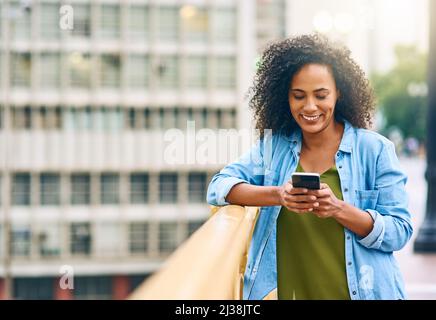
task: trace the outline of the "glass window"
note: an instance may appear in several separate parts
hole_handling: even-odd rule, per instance
[[[41,3],[40,12],[40,26],[41,38],[45,40],[49,40],[58,39],[60,34],[59,22],[60,16],[59,11],[60,7],[58,4],[50,3]]]
[[[162,203],[176,203],[177,201],[177,191],[178,177],[176,173],[161,173],[159,177],[159,181],[160,201]]]
[[[119,256],[121,253],[122,245],[125,241],[122,236],[120,224],[117,223],[101,222],[95,225],[95,253],[99,256]]]
[[[60,183],[60,178],[59,174],[45,173],[40,175],[40,201],[41,205],[60,205],[60,192],[61,188]]]
[[[236,89],[236,65],[235,58],[229,57],[219,57],[215,59],[213,76],[214,78],[214,85],[216,88],[227,89]]]
[[[40,69],[39,71],[40,79],[39,83],[42,88],[59,88],[60,84],[60,72],[61,68],[60,63],[60,55],[57,53],[42,53],[40,57]]]
[[[195,203],[204,203],[206,200],[206,196],[207,186],[206,182],[207,176],[206,178],[206,173],[189,173],[188,178],[188,185],[189,201]]]
[[[13,0],[10,5],[13,11],[18,13],[14,20],[14,28],[13,39],[21,40],[25,40],[30,38],[31,34],[31,20],[32,10],[24,10],[22,7],[21,1]]]
[[[13,285],[14,299],[21,300],[52,300],[55,298],[54,293],[55,283],[55,279],[51,277],[39,277],[13,278]]]
[[[74,4],[74,27],[72,31],[72,35],[75,37],[85,37],[89,38],[91,34],[91,26],[90,9],[90,5],[83,4]]]
[[[148,174],[135,173],[130,175],[130,200],[132,204],[141,204],[146,203],[148,202],[149,176]]]
[[[32,109],[29,107],[14,107],[16,108],[12,108],[12,127],[15,129],[30,129],[32,126]]]
[[[100,18],[101,16],[100,25],[100,37],[107,39],[115,39],[119,37],[120,31],[120,11],[119,6],[115,5],[102,5],[101,9]]]
[[[208,33],[208,28],[209,18],[208,13],[206,9],[197,7],[192,5],[184,5],[180,10],[180,14],[182,21],[183,28],[188,41],[197,42],[206,42]]]
[[[82,300],[108,300],[112,298],[112,276],[82,276],[80,277],[75,277],[74,282],[74,295],[75,299]]]
[[[12,201],[11,201],[13,205],[23,205],[27,206],[30,205],[30,192],[31,188],[30,181],[30,174],[26,173],[19,173],[13,174],[12,185]]]
[[[212,39],[215,41],[225,43],[236,43],[236,12],[235,8],[217,8],[212,10]]]
[[[130,224],[130,228],[129,232],[130,238],[130,243],[129,247],[131,253],[146,253],[148,250],[148,246],[149,240],[148,242],[149,232],[149,224],[145,222],[136,222]]]
[[[70,72],[70,83],[72,87],[86,88],[90,88],[90,72],[91,64],[90,55],[85,53],[76,52],[69,54],[68,61]]]
[[[60,228],[58,224],[44,224],[39,226],[38,225],[37,241],[38,249],[39,247],[39,252],[42,257],[46,257],[59,256],[61,249],[61,245]]]
[[[144,41],[147,40],[149,29],[149,12],[147,7],[138,5],[132,5],[129,9],[128,29],[129,39],[142,40]]]
[[[118,204],[119,202],[119,174],[103,173],[101,176],[101,204]]]
[[[188,88],[206,88],[207,84],[207,61],[205,57],[190,57],[187,60],[187,64],[186,81]]]
[[[165,57],[160,57],[157,68],[157,74],[160,88],[175,88],[178,86],[179,66],[177,57],[173,56],[169,56]]]
[[[30,87],[31,71],[31,57],[30,53],[11,53],[11,80],[12,86],[17,87]]]
[[[159,225],[159,251],[162,253],[170,253],[176,249],[178,244],[177,237],[177,223],[175,222],[161,222]]]
[[[14,256],[22,256],[22,257],[30,255],[31,243],[31,233],[29,225],[13,225],[11,232],[11,255]]]
[[[131,88],[139,88],[146,89],[149,83],[149,60],[147,56],[141,55],[129,55],[127,63],[128,85]]]
[[[41,127],[45,129],[60,129],[62,126],[62,121],[61,116],[62,118],[63,113],[59,107],[54,108],[50,107],[42,107],[39,109],[41,121]]]
[[[91,251],[91,232],[89,223],[72,223],[70,226],[70,247],[72,255],[89,255]]]
[[[124,115],[121,108],[117,107],[118,108],[101,108],[100,113],[100,115],[102,123],[102,128],[106,131],[118,131],[122,129],[123,127],[123,117]]]
[[[205,221],[201,220],[197,220],[199,221],[189,221],[188,224],[188,237],[190,236],[203,225]]]
[[[101,87],[120,87],[120,55],[114,55],[108,54],[101,56],[101,67],[100,71],[101,81]]]
[[[159,40],[166,41],[176,41],[178,37],[179,23],[179,13],[178,8],[172,7],[160,7],[158,10],[158,34]]]
[[[140,275],[133,275],[129,277],[130,279],[130,291],[133,291],[147,279],[150,275],[151,274],[142,274]]]
[[[86,205],[90,204],[90,174],[71,174],[71,205]]]

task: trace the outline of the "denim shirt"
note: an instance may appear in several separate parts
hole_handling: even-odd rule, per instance
[[[345,228],[345,263],[350,299],[406,299],[403,280],[393,252],[403,248],[412,235],[411,217],[408,208],[408,198],[405,188],[407,178],[400,167],[393,143],[384,137],[373,131],[353,127],[349,122],[344,121],[344,131],[341,142],[335,157],[335,164],[338,169],[344,201],[369,213],[374,221],[373,230],[364,238]],[[231,188],[241,182],[263,186],[280,186],[286,183],[297,168],[302,142],[301,130],[297,129],[289,137],[281,134],[266,135],[236,161],[226,166],[212,178],[207,191],[207,203],[220,206],[229,204],[225,199]],[[243,299],[262,299],[277,286],[276,235],[276,224],[281,206],[267,206],[261,208],[250,245],[244,277]]]

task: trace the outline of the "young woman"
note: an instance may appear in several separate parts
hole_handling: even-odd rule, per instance
[[[253,109],[260,134],[259,142],[237,161],[226,166],[213,177],[208,189],[207,200],[211,205],[225,205],[232,204],[262,207],[251,242],[244,280],[244,299],[262,299],[277,288],[278,299],[405,299],[403,280],[393,254],[405,245],[412,235],[411,218],[407,208],[408,201],[404,186],[407,178],[401,170],[392,142],[369,129],[375,102],[372,91],[364,73],[352,59],[349,50],[331,42],[323,36],[315,34],[300,36],[273,44],[264,52],[255,78],[250,105]],[[321,190],[311,190],[293,187],[289,177],[295,172],[318,172],[321,176]],[[272,135],[264,134],[266,129],[272,129]]]

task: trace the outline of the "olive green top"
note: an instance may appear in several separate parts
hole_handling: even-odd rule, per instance
[[[286,207],[282,207],[277,222],[277,271],[278,299],[295,299],[299,300],[306,299],[350,299],[346,277],[344,228],[334,218],[320,218],[311,212],[300,214],[290,211]],[[340,181],[336,166],[334,166],[321,175],[321,182],[328,184],[337,198],[342,200]],[[298,164],[296,172],[303,172],[302,167]]]

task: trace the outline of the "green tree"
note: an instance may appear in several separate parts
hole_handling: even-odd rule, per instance
[[[390,130],[396,127],[400,130],[404,137],[416,137],[421,143],[425,139],[425,135],[427,104],[427,96],[423,90],[426,88],[426,55],[418,51],[416,47],[410,46],[397,46],[395,51],[397,62],[395,66],[388,72],[384,74],[374,74],[371,78],[378,100],[380,109],[385,119],[385,125],[381,130],[383,134],[388,134]]]

